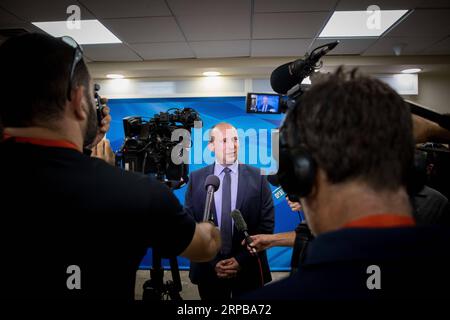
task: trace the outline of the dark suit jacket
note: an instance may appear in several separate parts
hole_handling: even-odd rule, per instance
[[[240,210],[244,219],[247,224],[249,234],[273,233],[274,225],[274,206],[270,188],[266,178],[260,174],[259,169],[243,164],[239,164],[239,172],[236,208]],[[241,289],[251,289],[261,286],[261,279],[259,267],[257,259],[249,254],[245,247],[240,244],[244,237],[234,227],[233,234],[233,243],[231,257],[235,257],[241,267],[241,269],[237,277],[236,281]],[[204,185],[205,180],[207,176],[214,173],[214,165],[211,165],[195,171],[191,173],[187,191],[185,197],[185,210],[194,217],[197,222],[202,221],[205,204],[206,192]],[[216,277],[214,268],[217,262],[228,257],[224,257],[219,254],[215,259],[208,263],[195,263],[191,262],[190,274],[190,278],[193,283],[206,282],[213,277]],[[267,259],[266,252],[264,251],[259,254],[261,261],[264,278],[265,283],[271,281],[271,277]],[[214,201],[212,203],[212,211],[215,223],[217,226],[217,220]]]
[[[448,298],[448,289],[450,285],[450,251],[448,250],[450,242],[450,229],[437,226],[426,226],[426,227],[380,228],[369,229],[365,228],[348,228],[322,234],[309,243],[306,258],[297,272],[292,276],[269,285],[241,298],[245,299],[267,300],[324,299],[330,300],[341,299],[423,299]],[[366,271],[371,264],[379,267],[381,289],[369,289],[367,284],[369,277],[373,275],[375,271]],[[368,282],[373,284],[373,279]]]
[[[268,104],[267,107],[266,113],[267,112],[275,111],[275,109],[272,105]],[[262,103],[259,107],[258,111],[263,112],[264,105]]]

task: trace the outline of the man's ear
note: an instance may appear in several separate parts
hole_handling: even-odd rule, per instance
[[[69,108],[70,106],[72,112],[78,121],[79,120],[85,120],[87,117],[87,110],[85,110],[83,101],[84,97],[84,86],[78,86],[72,90],[71,95],[71,101],[69,101]]]

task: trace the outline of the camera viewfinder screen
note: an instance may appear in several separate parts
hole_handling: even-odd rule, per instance
[[[276,114],[280,113],[279,108],[280,100],[280,96],[276,94],[249,93],[247,95],[247,113],[267,113],[272,114],[270,113]]]

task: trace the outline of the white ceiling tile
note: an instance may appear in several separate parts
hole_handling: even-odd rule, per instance
[[[140,17],[171,16],[171,13],[164,0],[134,0],[131,2],[120,0],[79,0],[98,18],[113,18],[136,17]]]
[[[450,16],[450,9],[431,10],[425,9],[418,9],[413,12],[403,21],[386,35],[390,36],[430,36],[432,37],[437,36],[445,36],[450,34],[450,24],[449,20]]]
[[[0,26],[8,25],[13,24],[23,23],[24,22],[13,15],[6,11],[0,8]]]
[[[156,43],[140,44],[136,44],[130,45],[144,60],[165,59],[190,58],[194,57],[193,53],[186,42],[172,42],[170,43]]]
[[[81,20],[94,19],[91,13],[79,3],[74,0],[41,0],[37,1],[17,0],[2,0],[1,5],[3,8],[9,11],[25,21],[30,22],[59,21],[65,21],[72,14],[67,14],[67,8],[72,5],[78,5],[80,8]]]
[[[402,55],[410,55],[419,54],[431,45],[437,42],[440,38],[432,37],[411,37],[385,37],[381,38],[366,50],[363,55],[367,56],[374,55],[372,56],[383,55],[394,55],[393,46],[403,46]]]
[[[105,19],[100,21],[123,42],[132,43],[164,42],[184,41],[183,35],[179,29],[173,17],[150,17],[146,18],[137,18],[115,19]]]
[[[124,44],[101,44],[97,45],[83,45],[83,50],[88,59],[92,61],[143,61],[140,57]]]
[[[329,17],[330,13],[326,12],[311,12],[307,13],[280,13],[258,14],[254,14],[253,25],[253,33],[252,38],[257,39],[293,38],[306,38],[315,37],[319,32],[321,28],[325,23],[325,20]]]
[[[218,40],[231,40],[250,39],[250,22],[249,15],[238,14],[230,15],[215,15],[193,16],[178,16],[177,19],[188,41]]]
[[[320,40],[316,40],[310,48],[310,51],[317,47],[334,41],[339,40],[340,42],[334,49],[326,55],[333,55],[360,54],[366,50],[371,44],[375,43],[376,39],[318,39]]]
[[[298,12],[303,11],[329,11],[333,9],[338,0],[317,0],[313,1],[309,0],[254,0],[254,13],[281,12],[290,12],[294,11]]]
[[[24,29],[30,32],[40,30],[31,24],[20,19],[6,11],[0,8],[0,29]]]
[[[189,15],[203,16],[208,15],[216,15],[220,14],[227,15],[242,14],[246,15],[250,18],[251,8],[251,0],[167,0],[167,2],[173,13],[173,14],[178,16]]]
[[[1,9],[0,10],[0,29],[23,29],[29,32],[36,32],[45,33],[40,29],[36,27],[30,23],[23,20],[19,19],[16,17]]]
[[[420,8],[450,8],[450,1],[448,0],[421,0],[421,1],[417,7]]]
[[[337,11],[344,11],[363,10],[367,10],[368,7],[372,5],[377,5],[382,10],[408,9],[412,9],[416,7],[422,0],[376,0],[378,1],[370,0],[340,0],[336,8]]]
[[[450,37],[448,37],[432,45],[424,51],[424,53],[429,54],[441,54],[450,55]]]
[[[237,40],[235,41],[213,41],[191,42],[189,43],[197,58],[207,58],[230,57],[235,57],[250,56],[250,40]]]
[[[251,56],[255,57],[282,56],[297,56],[299,57],[304,55],[312,41],[312,39],[279,39],[277,40],[252,40],[251,47]]]

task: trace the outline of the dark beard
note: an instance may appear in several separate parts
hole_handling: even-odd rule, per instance
[[[94,110],[94,106],[91,102],[89,98],[90,97],[85,97],[87,102],[88,102],[88,116],[86,128],[84,136],[84,146],[88,146],[91,147],[91,145],[94,141],[97,135],[98,127],[96,111]]]

